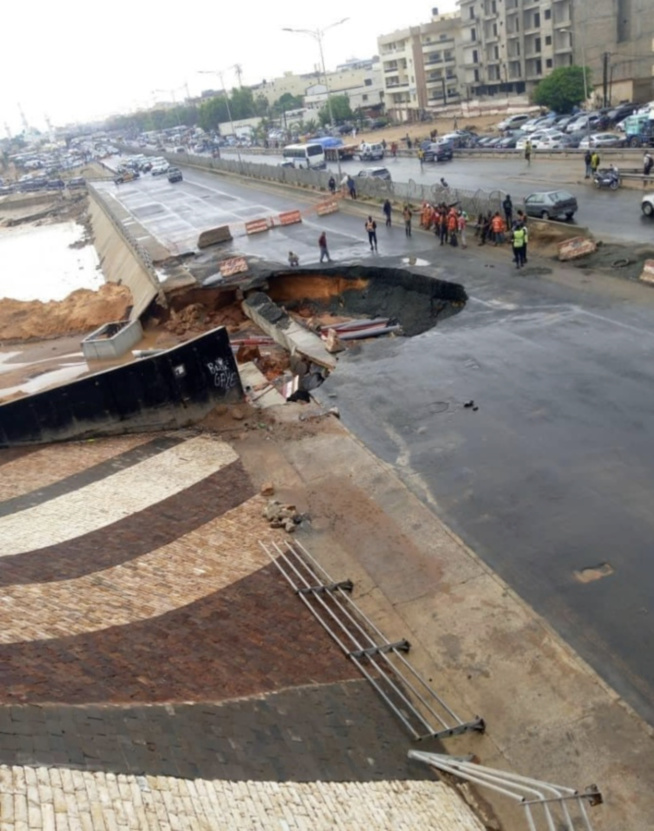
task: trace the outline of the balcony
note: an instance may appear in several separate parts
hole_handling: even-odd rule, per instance
[[[555,44],[553,50],[554,54],[559,54],[572,53],[573,49],[571,42],[565,42],[563,43],[559,43]]]
[[[384,67],[384,71],[385,73],[389,73],[398,72],[399,68],[396,63],[395,65],[386,67],[385,65]]]
[[[408,80],[404,81],[399,81],[391,83],[388,79],[385,87],[387,90],[408,88],[409,84]]]

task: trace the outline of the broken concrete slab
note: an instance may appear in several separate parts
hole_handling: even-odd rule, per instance
[[[253,406],[262,409],[267,409],[268,407],[277,406],[285,403],[285,399],[277,389],[269,383],[266,377],[253,362],[248,362],[238,365],[238,369],[242,385],[248,399]]]
[[[300,353],[311,361],[331,371],[336,367],[336,360],[327,350],[323,342],[319,336],[307,330],[295,321],[266,295],[261,292],[256,292],[244,300],[242,306],[244,313],[263,331],[292,354]]]

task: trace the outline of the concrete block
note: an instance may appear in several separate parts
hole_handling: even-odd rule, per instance
[[[141,340],[143,332],[140,320],[137,319],[131,322],[126,320],[112,323],[107,323],[84,338],[81,344],[83,353],[86,360],[110,360],[122,356]]]
[[[597,247],[596,241],[582,237],[575,237],[559,244],[558,258],[562,261],[566,261],[582,257],[594,252]]]
[[[197,245],[200,250],[215,244],[231,241],[232,235],[228,225],[224,225],[203,231],[199,236]]]
[[[644,282],[654,284],[654,260],[650,259],[645,261],[643,270],[640,275],[639,279]]]

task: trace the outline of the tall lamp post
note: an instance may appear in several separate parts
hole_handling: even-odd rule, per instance
[[[225,99],[228,117],[233,134],[236,140],[237,139],[229,102],[229,98],[224,81],[224,72],[230,69],[238,68],[240,72],[240,65],[233,65],[224,70],[214,71],[215,70],[197,71],[201,74],[207,74],[216,75],[220,78],[221,84]],[[236,142],[236,148],[239,165],[243,164],[242,163],[240,152],[238,145]]]
[[[322,70],[327,96],[327,101],[330,123],[334,125],[334,120],[329,85],[325,65],[322,41],[325,33],[329,30],[346,22],[350,18],[346,17],[321,29],[299,29],[284,27],[281,31],[303,34],[311,36],[318,43]],[[337,156],[338,174],[340,179],[342,173],[341,169],[340,156],[337,150],[336,158]]]

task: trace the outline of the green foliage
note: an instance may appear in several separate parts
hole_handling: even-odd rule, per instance
[[[230,98],[230,107],[233,120],[251,118],[256,115],[255,103],[252,91],[249,87],[245,87],[238,89],[233,89]]]
[[[198,121],[201,128],[206,131],[211,131],[217,128],[220,123],[228,121],[228,115],[226,99],[222,96],[218,96],[206,100],[202,102],[199,108],[199,116]]]
[[[303,108],[303,96],[294,96],[289,93],[284,93],[280,98],[275,101],[272,106],[273,111],[278,115],[286,111],[299,109]]]
[[[331,110],[336,125],[342,124],[347,121],[353,119],[353,113],[351,109],[349,99],[346,94],[330,96]],[[324,126],[330,122],[330,112],[328,104],[326,104],[319,112],[319,117],[320,123]]]
[[[590,88],[590,72],[588,67],[574,66],[557,68],[549,75],[539,82],[532,94],[532,101],[536,104],[543,106],[562,114],[571,112],[574,107],[584,102],[584,73],[586,73],[586,79],[587,87]]]

